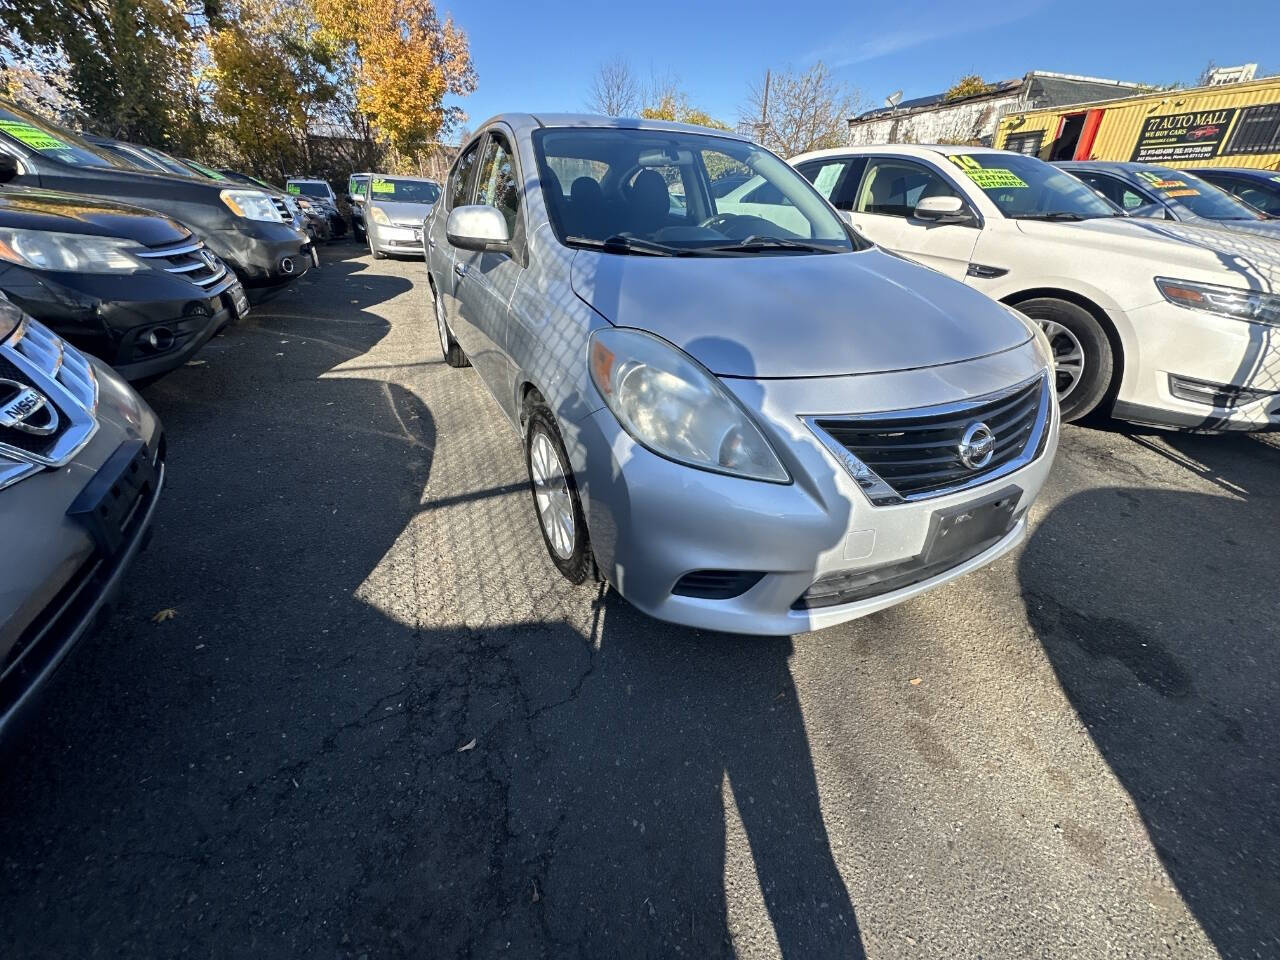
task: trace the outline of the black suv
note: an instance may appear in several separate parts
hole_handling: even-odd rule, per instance
[[[78,347],[103,359],[129,380],[151,379],[184,363],[217,331],[249,310],[245,291],[232,272],[187,228],[168,217],[149,211],[77,195],[10,186],[0,187],[0,290],[16,305]],[[0,153],[0,184],[8,182],[16,171],[16,161]]]
[[[236,273],[255,303],[270,298],[306,272],[315,254],[309,238],[289,224],[290,212],[262,191],[193,178],[138,170],[78,136],[10,103],[0,99],[0,151],[18,160],[17,184],[88,195],[159,211],[187,225]]]

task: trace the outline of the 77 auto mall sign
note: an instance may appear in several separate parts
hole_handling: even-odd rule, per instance
[[[1208,159],[1217,155],[1236,112],[1236,107],[1151,117],[1146,117],[1131,159],[1142,162],[1164,162]]]

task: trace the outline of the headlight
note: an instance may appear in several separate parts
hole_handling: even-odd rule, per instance
[[[122,238],[104,237],[15,229],[0,229],[0,259],[41,270],[68,271],[90,273],[135,273],[149,268],[128,252],[139,248],[139,243]]]
[[[385,212],[379,207],[375,206],[371,206],[369,212],[370,216],[374,222],[381,225],[390,226],[390,220]]]
[[[771,482],[788,483],[790,476],[757,426],[737,400],[700,364],[662,339],[635,329],[609,328],[596,331],[589,340],[589,371],[607,406],[634,440],[659,455],[694,468]]]
[[[1196,282],[1157,277],[1154,282],[1167,301],[1180,306],[1248,321],[1276,325],[1280,325],[1280,296],[1263,292]]]
[[[252,220],[280,222],[279,213],[269,195],[260,191],[231,189],[221,191],[220,196],[223,203],[237,216]]]

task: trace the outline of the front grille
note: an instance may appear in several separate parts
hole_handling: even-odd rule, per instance
[[[185,240],[159,247],[147,248],[136,252],[136,256],[157,261],[166,272],[180,275],[203,289],[211,296],[223,291],[232,278],[223,262],[206,248],[204,242],[190,235]]]
[[[720,570],[700,570],[688,573],[681,577],[672,590],[673,595],[705,599],[723,600],[740,596],[761,580],[764,574],[759,572]]]
[[[98,385],[92,367],[84,356],[45,327],[25,317],[12,336],[0,346],[0,376],[37,391],[57,414],[58,424],[53,434],[39,435],[0,425],[0,465],[5,465],[0,479],[5,483],[14,482],[12,475],[19,472],[6,465],[12,462],[49,466],[62,466],[84,446],[97,430]]]
[[[274,205],[280,214],[282,221],[287,223],[291,223],[293,219],[292,212],[284,199],[280,197],[272,196],[271,198]]]
[[[1042,375],[1012,388],[967,402],[868,415],[803,417],[826,448],[835,455],[876,505],[887,505],[942,495],[989,481],[1023,467],[1040,453],[1047,435],[1052,400],[1048,378]],[[962,444],[969,429],[984,423],[995,440],[990,458],[962,460]]]

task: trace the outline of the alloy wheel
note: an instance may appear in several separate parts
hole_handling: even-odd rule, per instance
[[[1060,403],[1070,394],[1080,382],[1084,373],[1084,351],[1079,339],[1065,326],[1053,320],[1039,319],[1037,321],[1049,342],[1053,354],[1055,369],[1055,385]]]
[[[539,521],[553,551],[561,560],[567,560],[573,556],[576,536],[573,506],[565,469],[551,440],[543,431],[536,431],[531,443],[530,466]]]

